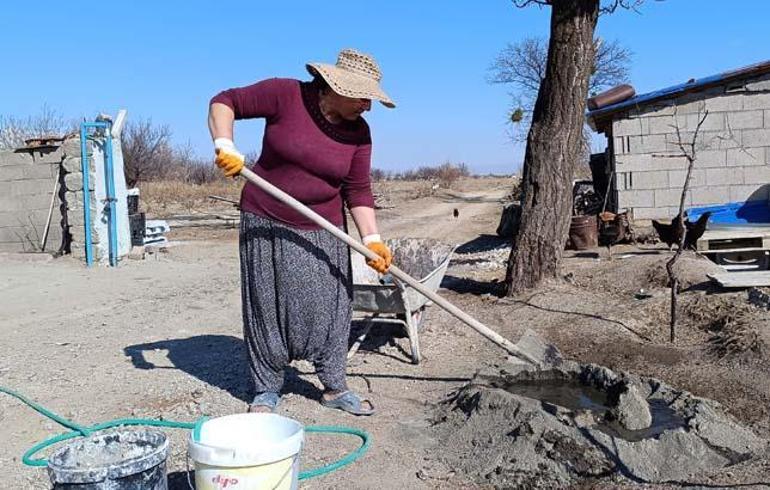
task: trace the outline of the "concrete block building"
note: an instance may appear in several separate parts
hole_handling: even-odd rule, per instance
[[[43,252],[73,255],[79,258],[85,258],[86,235],[90,236],[95,261],[106,263],[109,257],[109,226],[110,215],[107,197],[103,140],[90,137],[85,144],[89,175],[89,190],[85,193],[80,134],[76,133],[67,136],[39,138],[27,141],[27,145],[18,149],[0,151],[0,252]],[[120,258],[129,252],[131,245],[122,154],[119,136],[113,139],[112,152],[114,170],[113,183],[116,199],[115,210],[117,253]],[[87,193],[90,215],[89,234],[86,230],[84,201]]]
[[[697,133],[694,169],[692,173],[690,191],[685,203],[686,207],[712,205],[740,201],[770,199],[770,61],[761,63],[700,79],[692,79],[685,83],[640,95],[590,111],[587,116],[590,126],[607,137],[607,148],[604,154],[592,159],[592,167],[604,165],[604,173],[610,176],[610,202],[616,211],[628,210],[633,220],[665,219],[676,216],[688,162],[679,146],[679,141],[691,142],[699,121],[706,115]]]
[[[0,229],[0,252],[27,252],[44,251],[68,253],[76,244],[83,231],[82,205],[82,184],[80,139],[75,137],[66,138],[61,137],[30,141],[27,147],[12,150],[0,151]]]

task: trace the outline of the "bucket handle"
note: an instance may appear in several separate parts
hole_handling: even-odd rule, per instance
[[[191,469],[190,471],[189,456],[189,452],[186,452],[186,476],[188,484],[190,490],[195,490],[195,488],[192,483],[190,477]]]
[[[196,421],[193,428],[192,433],[192,437],[194,442],[200,442],[200,435],[202,426],[205,422],[209,420],[209,417],[203,416]]]
[[[199,442],[200,436],[201,428],[204,422],[208,420],[208,417],[205,416],[198,419],[195,423],[192,430],[192,437],[194,442]],[[186,475],[188,486],[191,490],[195,490],[190,478],[190,473],[191,473],[189,461],[189,452],[186,452]]]

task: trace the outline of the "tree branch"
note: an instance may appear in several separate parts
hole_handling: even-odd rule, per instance
[[[644,2],[644,0],[613,0],[608,2],[607,2],[601,7],[600,12],[603,14],[610,14],[615,12],[619,8],[621,8],[634,11],[634,12],[639,13],[638,9]]]
[[[666,268],[671,288],[670,342],[674,343],[676,336],[678,277],[674,270],[675,265],[679,259],[683,251],[687,232],[683,216],[686,197],[689,191],[692,172],[696,158],[696,144],[701,127],[708,116],[708,110],[705,110],[696,127],[691,141],[685,146],[682,136],[679,123],[676,122],[677,110],[675,105],[673,117],[676,123],[674,127],[677,137],[677,145],[682,153],[679,157],[684,156],[687,160],[688,165],[682,191],[680,198],[679,209],[677,214],[679,230],[679,237],[677,250],[673,256],[666,264]]]
[[[548,6],[551,4],[550,0],[512,0],[515,6],[519,8],[523,8],[531,4],[540,6],[540,7],[544,6]]]
[[[509,136],[512,141],[525,142],[531,122],[531,116],[539,88],[546,74],[548,39],[540,37],[529,37],[515,43],[509,43],[496,57],[488,68],[486,78],[489,83],[509,84],[513,86],[509,116],[509,121],[517,124],[510,127]],[[628,81],[632,53],[617,41],[604,41],[597,37],[594,41],[594,55],[589,82],[589,94],[594,95],[603,90]],[[517,111],[521,117],[511,121],[510,116]],[[585,137],[590,142],[590,132]]]

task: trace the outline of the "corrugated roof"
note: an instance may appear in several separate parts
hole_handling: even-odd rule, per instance
[[[609,119],[612,114],[634,107],[640,107],[655,101],[675,97],[685,93],[699,91],[740,79],[749,78],[770,72],[770,60],[762,62],[725,72],[698,79],[691,79],[684,83],[647,93],[638,95],[618,103],[587,112],[587,116],[594,126],[596,121]]]

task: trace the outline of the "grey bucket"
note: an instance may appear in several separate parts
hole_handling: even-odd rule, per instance
[[[48,471],[53,490],[167,490],[166,462],[169,443],[165,433],[158,431],[117,431],[99,434],[73,442],[56,451],[48,460]]]

